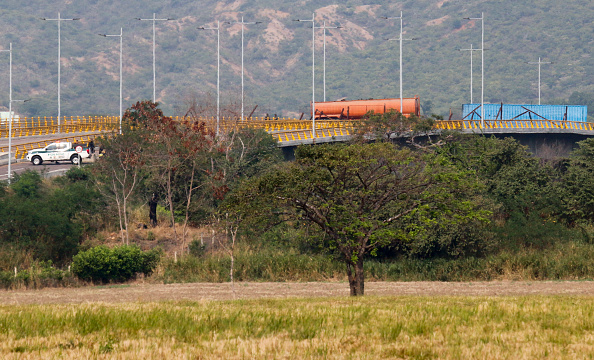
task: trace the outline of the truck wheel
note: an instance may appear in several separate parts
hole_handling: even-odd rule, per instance
[[[72,164],[77,165],[79,164],[79,156],[77,155],[72,155],[70,159]],[[82,163],[82,159],[80,159],[81,164]]]
[[[43,161],[40,156],[34,156],[31,161],[33,165],[40,165],[44,162]]]

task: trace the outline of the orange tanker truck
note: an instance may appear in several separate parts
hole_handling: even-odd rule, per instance
[[[326,118],[337,119],[358,119],[364,117],[367,112],[372,111],[376,114],[382,114],[392,110],[400,112],[400,99],[376,99],[364,100],[317,102],[315,104],[316,119]],[[402,111],[405,116],[415,115],[420,117],[420,100],[417,95],[413,98],[404,98]]]

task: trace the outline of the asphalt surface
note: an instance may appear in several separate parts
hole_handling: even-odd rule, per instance
[[[11,142],[12,146],[20,145],[34,142],[39,141],[43,141],[68,137],[77,136],[85,136],[91,134],[96,134],[94,133],[81,132],[79,133],[63,133],[48,135],[41,135],[21,137],[14,137]],[[0,147],[8,146],[8,138],[0,138]]]
[[[77,166],[67,162],[54,163],[52,162],[45,162],[41,165],[35,167],[31,162],[24,160],[24,161],[16,163],[11,164],[11,172],[14,177],[14,173],[19,174],[27,170],[31,170],[40,172],[44,177],[49,177],[61,175],[73,166]],[[0,181],[7,180],[8,176],[8,164],[4,165],[0,165]],[[84,167],[84,159],[82,165]]]

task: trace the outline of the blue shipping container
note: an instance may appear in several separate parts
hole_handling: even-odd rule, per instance
[[[551,120],[566,121],[587,122],[587,106],[577,105],[534,105],[496,104],[484,104],[485,108],[485,120],[540,120],[544,119]],[[481,120],[481,111],[480,104],[464,104],[462,110],[464,120]]]

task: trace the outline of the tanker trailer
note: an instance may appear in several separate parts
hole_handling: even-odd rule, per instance
[[[365,116],[370,110],[377,114],[383,114],[391,110],[400,112],[400,98],[396,99],[375,99],[363,100],[316,102],[315,105],[316,119],[326,118],[335,119],[359,119]],[[411,115],[420,116],[420,100],[417,95],[413,98],[404,98],[402,112],[407,117]]]

